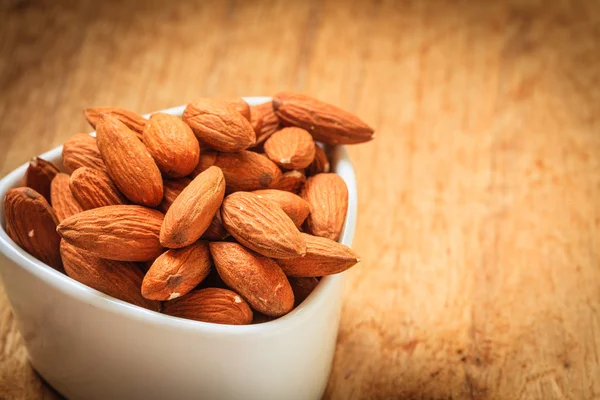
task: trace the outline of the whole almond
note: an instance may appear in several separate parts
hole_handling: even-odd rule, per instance
[[[160,241],[163,246],[170,248],[179,248],[187,246],[198,240],[207,229],[222,203],[225,191],[225,179],[220,169],[216,167],[210,167],[195,178],[181,193],[172,204],[165,216],[160,233]]]
[[[83,167],[87,167],[95,169],[108,174],[106,167],[102,159],[96,143],[96,138],[84,133],[80,133],[73,136],[64,143],[62,152],[63,164],[68,173],[72,173],[77,169]]]
[[[216,150],[226,152],[235,152],[243,150],[255,144],[256,136],[249,121],[233,107],[222,101],[213,99],[201,99],[187,105],[182,116],[183,121],[189,125],[200,142]]]
[[[244,100],[241,98],[236,98],[232,99],[228,99],[222,100],[225,102],[230,106],[232,107],[249,121],[251,120],[251,113],[249,104]]]
[[[236,293],[230,290],[218,288],[208,288],[200,290],[194,291],[183,297],[172,301],[166,302],[163,307],[163,313],[171,316],[205,322],[232,325],[245,325],[251,323],[253,315],[252,311],[246,302]]]
[[[225,177],[227,194],[238,191],[249,191],[268,188],[277,182],[281,176],[281,172],[277,165],[264,156],[250,151],[242,151],[237,153],[214,153],[214,160],[211,155],[207,155],[204,164],[208,164],[208,161],[212,160],[214,166],[218,167],[222,170]]]
[[[25,175],[26,186],[31,188],[43,196],[47,202],[51,202],[51,182],[60,171],[58,169],[54,164],[41,158],[37,157],[31,160]]]
[[[159,206],[163,196],[163,184],[160,172],[152,157],[144,145],[131,130],[116,118],[104,113],[98,120],[97,126],[97,144],[110,176],[117,187],[129,200],[136,204],[151,206]]]
[[[315,277],[297,277],[299,278],[290,277],[289,281],[293,291],[295,300],[295,307],[301,304],[312,292],[315,289],[319,282]]]
[[[279,119],[275,114],[271,102],[265,103],[250,107],[251,119],[251,123],[256,134],[256,146],[258,146],[265,142],[267,139],[281,127]]]
[[[142,295],[147,299],[165,301],[175,299],[188,293],[204,279],[205,279],[210,271],[211,263],[210,255],[207,243],[199,241],[189,246],[179,249],[172,249],[168,250],[157,258],[145,275],[141,288]]]
[[[67,218],[58,225],[57,230],[64,240],[73,245],[89,252],[96,257],[120,261],[146,261],[154,259],[164,252],[159,240],[160,229],[164,216],[158,211],[140,206],[132,205],[115,205],[87,210]]]
[[[266,154],[270,159],[281,167],[288,170],[301,169],[308,167],[314,159],[315,153],[315,144],[310,134],[304,129],[293,127],[288,127],[276,132],[265,142],[264,147]]]
[[[325,238],[302,233],[307,246],[307,251],[305,256],[282,260],[276,260],[287,276],[294,277],[317,277],[340,273],[353,266],[361,260],[352,250],[346,246],[330,239]]]
[[[274,260],[264,257],[245,248],[238,243],[224,242],[210,242],[210,249],[217,271],[225,283],[243,297],[250,305],[254,309],[264,314],[272,316],[281,316],[292,310],[294,303],[294,297],[292,289],[284,273]]]
[[[323,148],[317,145],[315,147],[315,156],[311,164],[307,167],[306,172],[307,176],[312,176],[321,173],[326,173],[330,172],[330,164],[327,156]]]
[[[260,197],[275,201],[292,220],[299,229],[310,212],[309,204],[302,198],[290,192],[272,189],[267,189],[263,190],[259,190],[252,192]]]
[[[179,179],[166,179],[163,181],[164,191],[164,196],[159,208],[165,214],[172,204],[182,191],[191,183],[191,179],[187,178],[181,178]]]
[[[173,178],[182,177],[191,173],[198,163],[200,151],[199,143],[190,127],[179,118],[172,115],[161,113],[155,113],[150,118],[144,130],[143,137],[143,141],[146,147],[154,159],[159,169],[166,175]]]
[[[300,233],[292,221],[276,202],[258,196],[252,193],[242,192],[236,192],[226,197],[221,208],[221,214],[225,228],[238,242],[264,256],[276,258],[292,258],[305,254],[305,243]]]
[[[306,220],[305,227],[307,232],[317,236],[325,237],[334,240],[338,240],[344,225],[345,220],[348,207],[348,192],[347,187],[344,181],[339,175],[332,173],[322,173],[309,178],[306,182],[302,190],[301,195],[310,205],[310,213]]]
[[[294,170],[283,173],[273,186],[272,184],[271,188],[286,191],[294,193],[299,193],[306,181],[306,177],[303,171],[299,170]]]
[[[51,200],[52,206],[55,211],[58,221],[59,222],[68,217],[84,210],[74,197],[69,186],[69,182],[70,178],[69,175],[62,173],[58,173],[52,181],[51,186]]]
[[[306,130],[318,141],[329,144],[353,144],[365,142],[371,140],[374,135],[374,130],[356,116],[337,107],[305,95],[291,92],[283,92],[275,95],[272,102],[274,111],[283,125],[300,127]]]
[[[59,252],[60,238],[56,231],[58,222],[55,212],[41,194],[28,187],[20,187],[8,191],[4,199],[4,207],[6,230],[8,236],[24,250],[39,260],[58,270],[63,270]]]
[[[83,210],[89,210],[95,208],[113,205],[122,205],[127,204],[127,200],[123,196],[116,187],[108,175],[96,169],[86,167],[82,167],[74,171],[70,178],[70,188],[73,195],[81,206]]]
[[[95,130],[97,126],[100,116],[104,114],[108,114],[116,118],[124,124],[130,129],[136,133],[138,139],[142,140],[142,136],[145,126],[148,121],[147,119],[131,111],[117,107],[100,107],[96,108],[90,108],[84,109],[84,115],[86,119]]]
[[[108,295],[135,305],[155,311],[160,311],[160,302],[148,300],[141,296],[140,290],[143,277],[143,273],[135,263],[101,259],[62,240],[60,246],[60,251],[66,274],[70,277],[96,290]]]

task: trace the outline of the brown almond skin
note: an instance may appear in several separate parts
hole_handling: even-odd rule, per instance
[[[283,125],[300,127],[306,130],[318,141],[332,145],[364,143],[370,140],[374,137],[374,130],[356,116],[337,107],[303,94],[291,92],[282,92],[275,95],[272,102],[274,111]]]
[[[217,154],[219,154],[214,151],[202,151],[199,158],[199,161],[193,172],[190,174],[190,178],[195,178],[199,174],[207,169],[211,166],[215,165]]]
[[[228,99],[222,100],[225,102],[230,106],[232,107],[249,121],[251,120],[251,112],[249,104],[244,100],[241,98],[236,98],[232,99]]]
[[[211,99],[200,99],[189,104],[184,111],[182,117],[183,121],[189,125],[200,142],[216,150],[224,152],[237,152],[246,149],[254,144],[256,139],[255,133],[249,121],[234,108],[221,100]]]
[[[256,134],[257,139],[256,140],[255,148],[262,147],[262,144],[274,133],[281,128],[279,118],[275,115],[271,101],[266,103],[265,103],[250,107],[251,119],[251,123]]]
[[[304,185],[306,181],[306,176],[302,170],[294,170],[283,173],[279,179],[271,188],[275,189],[280,190],[291,192],[296,194],[300,192]]]
[[[60,237],[56,231],[58,220],[54,211],[43,196],[31,188],[25,187],[8,190],[4,199],[4,207],[6,230],[9,237],[24,250],[39,260],[62,272],[62,265],[59,248],[60,244]]]
[[[83,211],[83,209],[73,195],[69,186],[70,176],[63,173],[58,173],[52,181],[51,186],[51,199],[52,206],[56,213],[57,218],[59,222],[70,216]]]
[[[274,260],[264,257],[245,248],[238,243],[226,242],[212,242],[209,247],[217,270],[220,276],[226,284],[242,296],[250,305],[253,309],[270,316],[281,316],[291,311],[294,305],[294,295],[291,287],[284,273]]]
[[[288,127],[276,132],[265,142],[264,147],[265,153],[270,159],[282,168],[289,170],[302,169],[308,167],[314,159],[315,153],[315,144],[310,133],[303,129],[295,127]]]
[[[135,305],[154,311],[160,311],[160,302],[148,300],[141,296],[140,289],[143,277],[143,273],[135,263],[101,259],[70,244],[63,240],[60,245],[60,250],[66,274],[73,279],[105,294]]]
[[[317,277],[335,274],[342,272],[353,266],[360,261],[359,257],[348,247],[330,239],[325,238],[302,233],[307,246],[306,256],[276,261],[288,277]]]
[[[144,130],[143,137],[143,141],[146,147],[154,159],[158,167],[163,173],[169,177],[174,178],[182,177],[191,174],[198,163],[200,151],[199,143],[190,127],[179,118],[172,115],[161,113],[155,113],[150,118]]]
[[[313,160],[310,165],[305,169],[307,176],[313,176],[320,173],[326,173],[330,172],[330,164],[327,156],[324,149],[316,144],[315,149],[315,156]]]
[[[92,168],[108,174],[106,167],[102,159],[96,143],[96,138],[85,133],[81,133],[73,136],[64,143],[62,152],[63,164],[67,173],[72,173],[79,168],[84,167]]]
[[[75,170],[71,176],[69,185],[72,193],[75,198],[81,206],[83,210],[86,210],[113,205],[123,205],[127,204],[127,200],[118,190],[108,175],[98,170],[86,167]]]
[[[314,235],[328,238],[336,241],[339,239],[346,217],[348,206],[348,192],[346,184],[339,175],[332,173],[322,173],[308,178],[300,195],[310,204],[310,213],[305,222],[305,231]]]
[[[159,210],[165,214],[172,204],[182,191],[191,183],[191,179],[187,178],[181,178],[177,179],[165,179],[163,182],[164,190],[164,194],[162,202],[159,206]]]
[[[69,243],[91,253],[97,257],[120,261],[148,261],[157,258],[164,250],[159,241],[160,228],[164,217],[159,211],[135,205],[116,205],[97,208],[81,212],[63,220],[57,228],[59,234]]]
[[[207,242],[200,241],[184,248],[168,250],[157,258],[145,275],[141,288],[141,292],[144,297],[152,300],[169,301],[189,293],[193,289],[210,274],[211,260]]]
[[[222,240],[229,236],[229,234],[226,230],[223,224],[221,215],[220,211],[217,211],[210,224],[206,231],[205,231],[201,237],[201,239],[216,241]]]
[[[294,223],[285,213],[277,203],[249,192],[236,192],[226,197],[221,208],[221,215],[225,228],[238,242],[264,256],[276,258],[290,258],[304,255],[306,250],[304,240]]]
[[[160,241],[163,246],[170,248],[179,248],[187,246],[199,239],[209,226],[215,214],[219,210],[225,194],[225,179],[221,170],[216,167],[211,167],[197,176],[181,193],[172,204],[165,216],[160,233]]]
[[[290,192],[273,189],[267,189],[265,190],[259,190],[251,192],[260,197],[275,201],[292,220],[299,229],[310,212],[309,204],[303,199],[297,195]]]
[[[160,171],[149,152],[144,145],[129,128],[116,118],[107,114],[102,114],[96,126],[97,130],[97,144],[110,176],[117,187],[129,200],[136,204],[154,207],[159,205],[163,196],[163,184]]]
[[[136,133],[138,139],[142,140],[142,136],[145,126],[149,120],[131,111],[117,107],[99,107],[97,108],[90,108],[84,109],[84,115],[89,124],[95,129],[97,129],[97,124],[102,114],[108,114],[116,118],[124,124],[130,129]]]
[[[315,289],[319,282],[315,277],[300,277],[296,278],[292,277],[288,279],[294,293],[295,301],[295,307],[301,304],[312,292]]]
[[[183,297],[172,301],[166,302],[163,307],[163,313],[171,316],[205,322],[230,325],[246,325],[252,322],[253,315],[252,311],[246,302],[236,293],[228,289],[216,288],[208,288],[200,290],[194,291]]]
[[[60,171],[58,169],[54,164],[36,156],[30,163],[27,169],[25,177],[26,186],[31,188],[43,196],[47,202],[51,203],[51,182]]]

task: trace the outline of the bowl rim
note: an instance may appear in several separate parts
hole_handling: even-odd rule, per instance
[[[29,163],[27,162],[6,175],[0,182],[0,245],[0,253],[23,270],[69,297],[77,299],[91,306],[135,320],[172,329],[185,329],[200,333],[215,333],[221,335],[234,336],[256,334],[263,336],[293,329],[302,324],[318,311],[320,304],[328,299],[331,292],[340,286],[343,280],[343,273],[324,277],[310,295],[298,306],[289,313],[274,320],[259,324],[241,325],[225,325],[192,320],[171,316],[143,308],[109,296],[85,285],[50,267],[23,250],[5,232],[4,199],[7,191],[22,184]],[[356,224],[357,203],[356,180],[352,164],[344,146],[336,146],[333,151],[335,161],[331,164],[348,185],[349,199],[348,210],[340,242],[351,247]],[[62,145],[38,156],[61,165]],[[270,101],[271,97],[243,97],[251,106]],[[185,105],[158,111],[159,112],[180,116],[183,112]],[[150,113],[143,116],[149,117]]]

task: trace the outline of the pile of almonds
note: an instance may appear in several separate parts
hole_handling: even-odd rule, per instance
[[[36,157],[30,164],[25,177],[26,186],[10,190],[5,197],[6,232],[15,242],[34,257],[74,279],[108,295],[148,309],[183,318],[223,324],[247,324],[267,321],[288,313],[310,294],[322,276],[339,273],[358,263],[358,256],[348,247],[338,243],[348,209],[348,192],[344,180],[329,171],[329,160],[322,145],[354,144],[371,140],[374,131],[355,116],[336,107],[301,94],[287,92],[276,94],[271,102],[252,107],[242,100],[201,99],[187,105],[181,118],[158,112],[147,119],[125,109],[110,107],[84,110],[85,118],[96,130],[96,137],[77,133],[63,145],[64,173],[48,161]]]

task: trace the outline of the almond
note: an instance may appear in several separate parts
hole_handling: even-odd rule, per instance
[[[165,303],[163,307],[163,313],[171,316],[205,322],[232,325],[241,325],[250,324],[252,320],[253,314],[247,303],[236,293],[230,290],[218,288],[207,288],[201,290],[195,291],[179,299]]]
[[[83,210],[89,210],[95,208],[113,205],[123,205],[128,203],[124,197],[118,190],[108,175],[98,170],[86,167],[82,167],[73,172],[70,178],[70,188],[73,195],[81,206]]]
[[[221,214],[225,228],[235,239],[245,246],[267,257],[280,258],[291,258],[305,254],[305,242],[293,222],[285,213],[278,204],[271,200],[259,197],[253,193],[237,192],[226,197],[221,208]]]
[[[161,113],[156,113],[151,116],[144,130],[143,137],[143,141],[146,147],[154,159],[159,169],[166,175],[174,178],[186,176],[192,172],[198,163],[200,151],[199,143],[190,127],[179,118],[172,115]]]
[[[230,99],[222,100],[225,102],[230,106],[232,107],[249,121],[251,120],[251,113],[249,104],[244,100],[241,98],[233,98],[235,99]]]
[[[295,278],[291,277],[293,278],[288,278],[293,291],[295,299],[295,307],[301,304],[312,292],[315,289],[319,282],[315,277],[301,277]]]
[[[356,116],[332,105],[302,94],[290,92],[283,92],[275,95],[272,102],[274,111],[284,126],[295,126],[305,129],[318,141],[329,144],[354,144],[369,141],[374,137],[374,130]]]
[[[143,273],[135,263],[101,259],[62,240],[60,246],[60,250],[66,274],[73,279],[105,294],[138,306],[155,311],[160,311],[160,302],[148,300],[141,296],[140,289],[143,277]]]
[[[307,246],[306,256],[282,260],[276,260],[287,276],[294,277],[313,277],[324,276],[338,273],[346,270],[360,261],[359,257],[348,247],[330,239],[302,233]]]
[[[97,257],[120,261],[146,261],[154,259],[160,255],[163,250],[159,240],[160,229],[164,216],[158,211],[135,205],[115,205],[87,210],[67,218],[61,222],[57,229],[59,233],[68,243],[87,251]]]
[[[265,198],[276,202],[282,209],[292,220],[299,229],[310,212],[309,204],[302,198],[290,192],[272,189],[268,189],[264,190],[259,190],[252,192],[261,198]]]
[[[264,149],[268,157],[282,168],[290,170],[297,169],[302,169],[308,167],[314,159],[315,153],[315,144],[310,134],[304,129],[293,127],[288,127],[276,132],[265,142]]]
[[[56,231],[58,220],[54,211],[43,196],[31,188],[21,187],[7,191],[4,201],[4,207],[6,230],[9,237],[24,250],[39,260],[58,270],[63,270],[59,252],[60,238]]]
[[[191,178],[193,178],[210,167],[211,166],[215,165],[217,154],[215,151],[202,151],[199,158],[199,161],[193,172],[190,175]]]
[[[203,234],[201,238],[207,240],[217,241],[225,238],[230,235],[226,230],[223,224],[221,215],[220,211],[217,211],[210,224],[206,231]]]
[[[265,156],[249,151],[243,151],[236,153],[214,153],[214,159],[211,155],[207,155],[203,162],[201,156],[201,163],[208,164],[208,162],[213,161],[213,165],[218,167],[222,170],[225,177],[227,194],[238,191],[249,191],[267,188],[276,183],[281,176],[281,171],[274,163]],[[195,170],[199,171],[201,166]]]
[[[222,242],[211,242],[210,249],[216,268],[220,276],[226,284],[238,293],[256,310],[269,316],[281,316],[292,310],[294,303],[294,297],[292,289],[284,273],[274,260],[264,257],[245,248],[238,243]]]
[[[97,144],[110,176],[117,187],[129,200],[136,204],[151,206],[159,206],[163,196],[163,184],[160,172],[152,157],[144,145],[131,130],[116,118],[104,113],[98,120],[97,127]]]
[[[64,143],[62,152],[63,164],[68,173],[73,173],[77,168],[86,167],[96,169],[102,172],[108,173],[97,146],[96,138],[84,133],[80,133],[73,136]]]
[[[25,178],[26,182],[26,186],[31,188],[43,196],[47,202],[51,202],[51,182],[58,173],[60,172],[56,166],[50,162],[38,157],[31,160],[26,172]]]
[[[250,107],[251,117],[251,123],[255,131],[257,139],[256,143],[257,146],[265,141],[281,127],[279,119],[275,114],[271,102],[265,103]]]
[[[302,188],[306,181],[306,177],[304,173],[300,170],[294,170],[283,173],[281,176],[271,188],[286,191],[294,193],[298,193]]]
[[[169,180],[163,180],[164,192],[164,196],[159,208],[165,214],[175,200],[183,190],[186,187],[191,183],[191,179],[187,178],[179,178],[181,179]]]
[[[131,111],[122,108],[114,107],[99,107],[97,108],[90,108],[84,109],[84,115],[89,124],[95,129],[97,129],[97,125],[101,115],[108,114],[116,118],[124,124],[130,129],[136,133],[138,139],[142,140],[142,136],[145,126],[148,121],[147,119]]]
[[[190,126],[200,142],[216,150],[227,152],[238,152],[251,146],[255,143],[256,137],[254,131],[248,120],[234,108],[222,101],[211,99],[201,99],[189,104],[184,111],[182,118],[184,122]]]
[[[175,200],[166,213],[160,233],[160,241],[163,246],[170,248],[180,248],[191,244],[200,238],[207,229],[222,203],[225,191],[225,179],[220,169],[216,167],[210,167],[195,178],[181,193]]]
[[[327,156],[324,149],[316,144],[315,149],[315,156],[311,164],[307,167],[306,172],[307,176],[312,176],[321,173],[326,173],[330,172],[330,164]]]
[[[70,178],[69,175],[62,173],[58,173],[52,181],[51,186],[51,199],[52,206],[55,211],[59,223],[65,218],[83,211],[81,206],[74,197],[69,186],[69,182]]]
[[[164,301],[171,300],[189,293],[193,289],[204,279],[205,279],[210,271],[211,263],[210,255],[207,243],[199,241],[189,246],[179,249],[170,249],[158,257],[147,272],[144,278],[141,289],[142,295],[147,299]]]
[[[306,182],[301,193],[301,197],[305,199],[310,205],[310,213],[306,220],[305,227],[307,232],[317,236],[325,237],[334,240],[338,240],[344,225],[345,220],[348,207],[348,191],[345,182],[339,175],[332,173],[322,173],[309,178]]]

